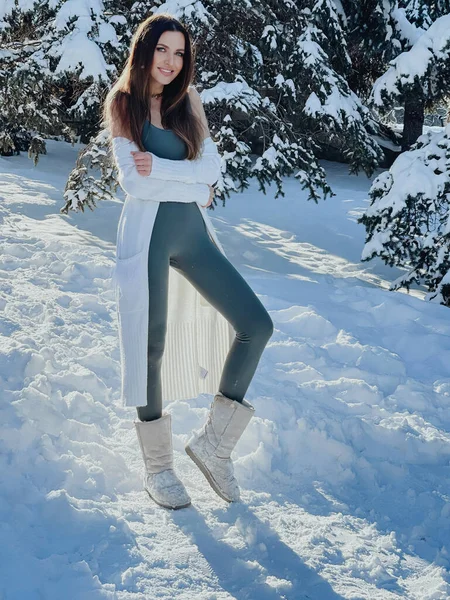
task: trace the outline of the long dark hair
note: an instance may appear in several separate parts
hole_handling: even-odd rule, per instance
[[[130,52],[122,72],[106,96],[102,111],[103,121],[102,125],[110,129],[112,114],[117,119],[144,153],[145,149],[141,139],[145,119],[150,119],[150,79],[148,75],[159,38],[166,31],[180,31],[185,37],[185,49],[182,70],[174,80],[164,86],[161,104],[161,122],[164,128],[171,129],[185,141],[188,151],[186,158],[195,159],[199,154],[201,148],[203,128],[197,116],[193,113],[188,91],[189,86],[193,80],[195,59],[195,49],[190,34],[182,23],[168,13],[159,13],[146,18],[138,27],[132,39]]]

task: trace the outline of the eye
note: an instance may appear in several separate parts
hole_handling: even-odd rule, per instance
[[[184,57],[184,53],[180,52],[178,52],[176,53],[182,57]],[[157,50],[164,50],[165,52],[165,48],[163,47],[157,47]]]

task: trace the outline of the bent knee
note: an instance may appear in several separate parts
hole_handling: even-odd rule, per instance
[[[268,340],[272,337],[274,330],[274,325],[272,320],[269,314],[266,312],[265,318],[263,320],[260,325],[260,328],[263,336]]]
[[[246,323],[241,334],[242,338],[246,338],[252,340],[260,340],[264,342],[268,341],[272,335],[274,330],[274,324],[269,314],[265,311],[253,315]]]

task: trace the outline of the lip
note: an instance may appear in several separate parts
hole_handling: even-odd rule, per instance
[[[158,68],[163,75],[168,77],[172,75],[173,73],[173,71],[169,72],[171,73],[166,73],[161,70],[162,69],[158,67]]]

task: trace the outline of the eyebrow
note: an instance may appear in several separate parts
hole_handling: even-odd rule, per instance
[[[170,47],[162,43],[158,43],[157,45],[160,45],[165,47],[168,48]],[[181,49],[177,49],[177,51],[183,51],[183,52],[185,51],[184,48],[179,48]]]

